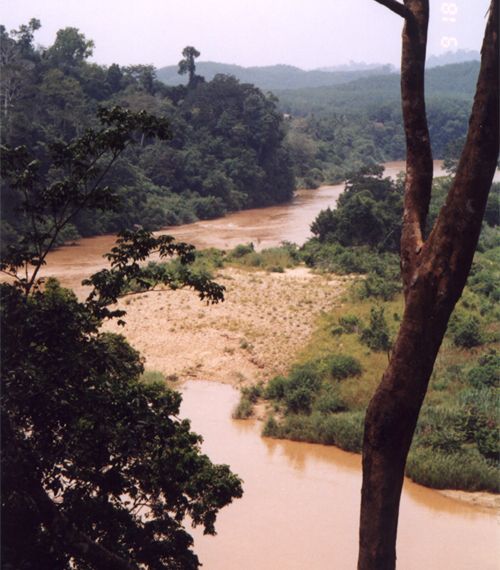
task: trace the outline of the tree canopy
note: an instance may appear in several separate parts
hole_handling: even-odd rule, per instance
[[[0,268],[14,280],[0,285],[1,362],[2,372],[1,408],[2,434],[2,564],[4,568],[101,569],[162,568],[185,570],[200,567],[190,534],[185,530],[186,516],[195,525],[202,525],[206,533],[214,534],[217,511],[242,494],[241,481],[226,465],[215,465],[200,451],[201,437],[191,432],[189,421],[178,418],[181,396],[161,383],[146,384],[142,379],[143,360],[122,336],[100,331],[102,320],[125,315],[111,305],[136,284],[144,291],[160,284],[172,288],[191,286],[208,302],[222,301],[224,289],[207,277],[193,274],[188,267],[194,259],[194,248],[165,236],[156,237],[144,230],[124,232],[108,256],[111,266],[88,278],[92,290],[84,303],[52,279],[40,280],[39,271],[57,238],[83,209],[95,211],[115,206],[117,197],[104,183],[104,177],[132,143],[151,137],[168,138],[168,123],[144,112],[134,113],[118,108],[99,112],[103,128],[88,131],[70,143],[51,146],[50,168],[30,156],[26,148],[4,148],[3,176],[22,197],[19,208],[23,215],[23,238],[3,250]],[[182,269],[175,275],[153,274],[141,264],[153,251],[164,257],[177,256]]]
[[[44,171],[49,171],[52,145],[81,136],[86,129],[98,126],[95,118],[99,107],[110,109],[118,105],[131,111],[145,110],[169,121],[173,127],[173,138],[161,140],[145,136],[136,147],[127,149],[119,165],[114,165],[107,175],[121,197],[117,209],[93,212],[92,217],[83,209],[65,229],[68,238],[120,231],[139,224],[149,230],[223,215],[227,211],[282,202],[290,199],[295,187],[288,152],[284,143],[285,132],[282,115],[277,111],[275,100],[249,84],[243,84],[227,76],[219,76],[206,83],[195,74],[196,49],[188,47],[184,51],[184,69],[193,75],[189,86],[167,87],[157,80],[155,68],[149,65],[120,66],[116,64],[106,67],[87,61],[94,44],[75,28],[60,29],[53,45],[45,49],[34,46],[34,36],[41,23],[33,19],[30,24],[10,33],[2,28],[0,50],[2,121],[1,142],[12,147],[26,146]],[[9,185],[2,189],[2,243],[9,244],[24,232],[13,210],[22,197]]]

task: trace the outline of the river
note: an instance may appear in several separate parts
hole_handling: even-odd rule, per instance
[[[229,464],[244,480],[245,496],[223,510],[218,517],[218,537],[206,537],[199,529],[194,529],[195,548],[206,570],[341,570],[355,568],[361,480],[360,457],[331,447],[260,438],[260,425],[254,421],[233,421],[229,416],[238,398],[237,391],[227,385],[198,381],[184,385],[183,415],[192,419],[193,429],[205,437],[204,449],[214,461]],[[498,523],[494,512],[465,504],[406,481],[402,499],[398,543],[398,567],[402,570],[496,570],[500,569],[500,539]],[[229,248],[239,243],[253,242],[258,249],[276,245],[285,240],[303,244],[309,234],[309,225],[321,209],[334,205],[344,185],[299,191],[290,204],[230,214],[221,219],[168,228],[164,232],[201,247]],[[113,245],[114,236],[100,236],[79,241],[77,245],[64,247],[50,254],[45,275],[52,274],[82,295],[81,279],[104,266],[102,255]],[[403,163],[388,164],[387,174],[394,175],[404,167]]]
[[[221,249],[230,249],[239,244],[252,242],[258,250],[279,245],[282,241],[290,241],[302,245],[310,236],[310,225],[320,211],[328,207],[334,207],[339,196],[344,188],[344,184],[319,187],[315,190],[299,190],[290,203],[264,208],[246,210],[228,214],[221,218],[166,228],[157,234],[171,234],[179,240],[191,243],[200,248],[215,247]],[[111,249],[115,240],[115,235],[105,235],[79,240],[76,245],[63,247],[51,253],[48,259],[48,271],[43,272],[57,277],[62,283],[78,292],[82,291],[81,283],[82,279],[106,266],[102,256]],[[393,177],[404,170],[405,164],[400,161],[386,163],[385,175]],[[434,170],[436,176],[444,175],[441,161],[435,161]]]
[[[343,570],[356,568],[358,525],[361,478],[361,457],[327,446],[261,438],[259,422],[250,420],[232,420],[230,414],[238,399],[238,392],[230,386],[211,382],[191,381],[184,385],[182,415],[191,418],[193,430],[204,435],[203,449],[213,461],[230,464],[232,469],[244,480],[244,496],[221,511],[216,524],[217,536],[204,536],[200,529],[194,529],[195,547],[205,570]],[[449,498],[406,480],[401,502],[398,539],[398,569],[406,570],[498,570],[500,558],[500,535],[495,514]]]

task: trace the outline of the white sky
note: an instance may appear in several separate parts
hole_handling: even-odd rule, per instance
[[[47,46],[53,43],[57,30],[69,26],[76,27],[95,43],[94,60],[101,64],[153,64],[157,67],[178,63],[184,46],[193,44],[201,53],[200,61],[215,61],[246,66],[285,63],[308,69],[357,61],[399,64],[401,18],[372,0],[58,0],[1,0],[0,21],[10,31],[34,17],[41,19],[42,29],[36,34],[36,43]],[[442,37],[454,37],[459,49],[480,49],[489,0],[457,0],[453,2],[431,0],[431,20],[428,52],[434,54],[443,53]],[[455,21],[443,21],[447,10]]]

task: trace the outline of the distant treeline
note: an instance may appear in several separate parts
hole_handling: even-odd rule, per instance
[[[401,110],[399,74],[393,73],[360,78],[338,86],[274,91],[279,100],[279,107],[289,118],[288,140],[294,163],[295,173],[301,184],[308,187],[327,182],[333,182],[344,179],[365,164],[405,159],[405,144]],[[480,62],[471,61],[429,69],[426,74],[427,107],[429,126],[434,158],[442,159],[457,151],[456,143],[465,137]]]

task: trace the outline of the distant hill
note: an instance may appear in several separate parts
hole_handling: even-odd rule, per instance
[[[211,62],[196,62],[196,73],[204,77],[208,82],[217,74],[227,74],[235,77],[242,82],[253,84],[261,89],[267,90],[284,89],[294,89],[340,85],[364,77],[389,73],[393,68],[389,65],[383,65],[375,67],[368,66],[360,69],[350,69],[334,71],[318,70],[306,71],[290,65],[278,65],[258,67],[244,67],[236,65]],[[186,84],[187,78],[178,74],[178,66],[167,66],[157,70],[157,78],[168,85]]]
[[[279,105],[282,111],[294,115],[302,116],[311,113],[331,113],[333,108],[337,112],[352,112],[383,105],[396,105],[399,109],[400,99],[400,73],[374,75],[357,79],[350,82],[334,86],[296,89],[279,89],[273,90],[279,100]],[[431,68],[426,71],[426,93],[428,100],[439,98],[449,100],[471,102],[474,94],[479,68],[479,61],[471,61]]]
[[[440,55],[431,55],[427,57],[426,64],[427,68],[429,68],[451,64],[474,61],[480,61],[480,55],[479,51],[471,50],[456,50],[458,51],[447,52]]]
[[[395,71],[395,67],[389,64],[375,63],[370,63],[350,61],[348,64],[343,64],[318,68],[319,71],[333,72],[346,71],[358,71],[375,70],[379,70],[382,68],[390,68],[390,71]]]

